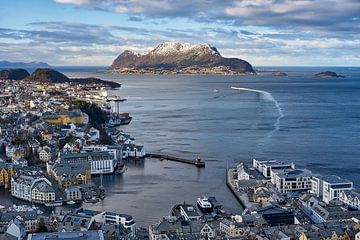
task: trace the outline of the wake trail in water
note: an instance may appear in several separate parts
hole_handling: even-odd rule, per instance
[[[276,131],[280,130],[280,122],[281,120],[284,116],[284,114],[278,102],[273,96],[272,94],[266,91],[254,89],[247,88],[235,87],[231,86],[231,89],[237,90],[244,91],[254,92],[260,94],[261,96],[265,101],[272,102],[275,106],[278,112],[278,116],[274,124],[274,128],[264,139],[265,144],[273,135]]]

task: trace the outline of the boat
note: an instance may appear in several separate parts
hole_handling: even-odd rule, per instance
[[[116,127],[122,125],[127,125],[131,122],[132,118],[129,114],[130,113],[125,112],[123,113],[114,113],[110,115],[109,124],[109,126]]]
[[[121,174],[123,174],[127,169],[124,164],[122,164],[118,166],[116,170],[116,173]]]
[[[68,201],[67,200],[66,204],[71,205],[72,205],[76,204],[76,202],[72,200]]]
[[[209,200],[205,197],[201,197],[197,199],[197,204],[200,210],[204,213],[211,213],[213,210],[213,208]]]

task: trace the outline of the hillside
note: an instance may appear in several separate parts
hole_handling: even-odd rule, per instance
[[[31,75],[25,78],[26,81],[36,82],[51,83],[68,83],[89,84],[98,84],[113,88],[117,88],[121,86],[121,85],[115,82],[107,81],[96,78],[69,78],[65,75],[53,69],[47,68],[39,68],[34,71]]]
[[[5,70],[1,70],[0,73],[0,79],[11,80],[21,80],[29,76],[30,75],[29,72],[23,69],[9,69]]]

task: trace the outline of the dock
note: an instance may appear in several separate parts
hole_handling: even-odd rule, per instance
[[[155,158],[167,160],[171,161],[180,162],[188,164],[190,164],[194,165],[199,168],[204,168],[205,166],[205,162],[199,158],[193,160],[189,159],[186,159],[178,157],[165,154],[153,153],[149,153],[145,155],[147,156],[145,157],[150,158]]]

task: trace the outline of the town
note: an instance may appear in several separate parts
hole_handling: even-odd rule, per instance
[[[360,239],[360,194],[351,181],[332,175],[321,176],[306,169],[296,168],[295,164],[269,160],[253,159],[252,164],[241,163],[235,168],[226,169],[226,185],[244,209],[240,215],[226,212],[214,196],[197,198],[196,204],[183,202],[180,198],[178,204],[169,207],[169,216],[165,217],[145,228],[136,225],[135,219],[127,212],[117,212],[99,211],[81,208],[81,203],[99,203],[107,196],[102,184],[95,184],[92,178],[110,174],[126,174],[126,162],[144,159],[147,155],[144,146],[137,144],[134,138],[121,130],[119,126],[130,123],[132,118],[128,113],[120,113],[120,105],[125,99],[108,95],[106,88],[100,84],[79,85],[72,83],[31,83],[23,81],[2,80],[0,86],[0,184],[5,194],[11,195],[14,200],[19,200],[20,205],[1,206],[0,223],[0,236],[6,239],[124,239],[250,239]],[[79,206],[75,208],[62,208],[62,206]],[[204,162],[195,161],[195,166]],[[51,211],[42,211],[41,206]]]

